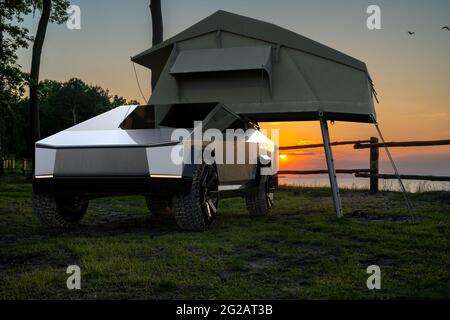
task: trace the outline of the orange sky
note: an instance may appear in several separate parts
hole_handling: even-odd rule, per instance
[[[403,173],[418,174],[450,175],[450,146],[433,146],[429,147],[391,148],[390,150]],[[280,129],[280,145],[285,146],[289,145],[322,143],[319,122],[307,122],[263,123],[261,127],[268,130],[275,129]],[[298,170],[325,169],[326,165],[323,148],[292,150],[280,153],[286,155],[286,159],[280,159],[280,170]],[[356,140],[364,140],[377,135],[374,125],[337,122],[329,126],[331,141]],[[351,144],[347,146],[334,146],[333,151],[336,167],[341,169],[352,168],[369,168],[369,149],[355,150]],[[383,149],[380,150],[381,168],[383,172],[393,172]],[[420,134],[402,139],[392,139],[385,133],[386,138],[390,141],[407,141],[421,138]],[[388,131],[384,123],[381,127],[384,132]]]

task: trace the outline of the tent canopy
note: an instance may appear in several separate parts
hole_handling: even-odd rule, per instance
[[[170,74],[181,74],[207,72],[232,71],[245,70],[257,70],[262,68],[266,70],[270,69],[271,59],[271,46],[255,46],[253,47],[239,47],[233,48],[186,50],[180,52],[170,70]]]
[[[372,86],[365,63],[310,39],[275,25],[246,17],[222,11],[218,11],[175,36],[135,56],[132,61],[152,69],[152,75],[158,79],[149,103],[157,106],[157,120],[163,118],[172,105],[221,102],[237,114],[243,114],[257,121],[274,121],[317,120],[322,113],[330,120],[370,122],[375,114],[372,96]]]

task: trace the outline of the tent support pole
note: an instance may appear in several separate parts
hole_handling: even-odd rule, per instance
[[[320,121],[321,129],[324,145],[325,152],[327,163],[329,177],[333,198],[334,205],[337,217],[340,218],[344,215],[343,214],[341,200],[338,186],[337,181],[336,174],[332,152],[330,140],[328,127],[326,118],[322,114],[320,117]]]

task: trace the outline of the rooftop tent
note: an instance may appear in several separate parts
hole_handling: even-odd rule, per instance
[[[172,105],[221,102],[235,113],[244,115],[256,121],[277,121],[318,120],[321,113],[329,120],[372,122],[371,115],[375,115],[370,78],[365,63],[326,46],[295,33],[272,24],[222,11],[218,11],[175,36],[131,58],[134,62],[150,68],[158,80],[149,103],[157,106],[156,112],[163,113],[157,118],[162,119]]]
[[[218,102],[226,106],[231,113],[243,116],[253,121],[280,121],[319,120],[320,122],[334,203],[337,216],[342,217],[342,208],[333,160],[327,121],[334,120],[361,122],[368,122],[376,121],[373,99],[374,90],[365,63],[317,42],[275,25],[246,17],[222,11],[218,11],[171,38],[133,57],[132,61],[151,69],[153,76],[158,79],[149,102],[155,106],[155,124],[164,126],[166,120],[183,117],[192,107],[196,108],[196,113],[201,114],[205,112],[202,108]]]

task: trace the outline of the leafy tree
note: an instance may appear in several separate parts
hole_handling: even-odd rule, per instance
[[[14,110],[10,107],[19,101],[21,96],[24,92],[26,81],[26,75],[20,70],[20,66],[16,62],[18,58],[16,52],[19,48],[28,48],[28,41],[32,40],[28,35],[28,29],[21,27],[17,24],[23,21],[22,16],[31,12],[30,1],[22,1],[0,0],[0,159],[4,152],[5,144],[6,125],[14,116]],[[0,170],[3,168],[0,164]]]
[[[23,21],[23,15],[30,13],[31,9],[30,5],[33,1],[22,1],[0,0],[0,109],[2,113],[10,112],[9,108],[12,103],[17,101],[21,94],[23,94],[26,77],[21,71],[19,65],[17,65],[17,56],[16,51],[20,48],[28,48],[28,42],[33,39],[28,35],[28,30],[18,24]]]
[[[123,97],[116,95],[110,95],[108,90],[103,89],[99,86],[88,85],[81,80],[76,78],[72,78],[66,82],[60,82],[52,80],[44,80],[39,83],[39,93],[40,109],[42,117],[42,136],[46,137],[79,123],[118,106],[129,104],[140,104],[134,100],[128,101]],[[27,152],[27,134],[30,125],[29,116],[29,103],[28,99],[23,99],[14,105],[15,114],[11,121],[6,124],[6,139],[5,149],[7,152],[16,156],[30,156]]]
[[[18,104],[21,96],[24,94],[27,82],[29,82],[30,88],[30,94],[33,102],[30,110],[33,114],[33,117],[27,119],[34,119],[33,124],[37,124],[35,132],[39,137],[37,101],[38,82],[39,76],[40,55],[45,36],[46,27],[48,22],[63,23],[67,18],[66,10],[69,4],[68,0],[0,0],[0,155],[3,153],[5,141],[5,134],[7,125],[15,115],[15,111],[11,107]],[[27,48],[29,44],[33,39],[29,34],[29,30],[20,25],[24,16],[28,14],[35,13],[36,9],[41,11],[42,13],[35,39],[33,45],[32,71],[30,77],[21,71],[20,67],[17,63],[17,55],[16,53],[19,48]]]

